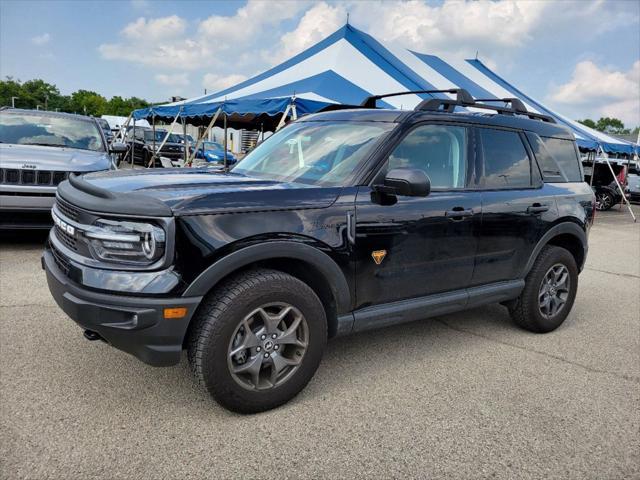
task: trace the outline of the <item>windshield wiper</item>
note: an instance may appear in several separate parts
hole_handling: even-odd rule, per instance
[[[35,142],[33,143],[22,143],[21,145],[41,146],[55,147],[64,148],[70,148],[66,145],[53,144],[43,143],[39,143]]]

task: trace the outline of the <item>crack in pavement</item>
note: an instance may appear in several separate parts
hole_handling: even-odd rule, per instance
[[[450,329],[458,332],[472,335],[496,343],[532,353],[534,353],[572,365],[579,367],[589,372],[594,373],[608,374],[620,379],[630,381],[637,384],[640,384],[640,378],[624,374],[596,368],[574,361],[565,358],[560,356],[530,348],[525,347],[500,340],[465,329],[453,326],[441,319],[435,317],[435,320]]]
[[[603,273],[609,274],[617,276],[636,278],[640,279],[640,275],[631,274],[627,273],[612,272],[612,271],[603,270],[590,267],[586,267],[583,269],[587,270]]]

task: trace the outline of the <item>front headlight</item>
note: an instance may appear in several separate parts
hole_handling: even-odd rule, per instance
[[[92,253],[96,259],[107,261],[137,265],[149,265],[161,259],[165,253],[166,237],[164,230],[154,224],[125,221],[118,221],[103,219],[98,219],[90,230],[83,232]]]

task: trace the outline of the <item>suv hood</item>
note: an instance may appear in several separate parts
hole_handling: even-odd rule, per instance
[[[225,213],[229,212],[316,208],[324,208],[332,204],[339,195],[341,188],[318,187],[297,183],[271,181],[232,173],[222,173],[203,168],[174,168],[176,169],[130,170],[120,170],[113,172],[100,172],[82,176],[82,180],[94,187],[106,190],[121,201],[126,200],[126,196],[130,195],[132,199],[141,196],[161,202],[175,215]],[[141,215],[146,213],[141,211],[136,213]],[[104,202],[107,209],[109,201]]]
[[[13,144],[0,144],[0,159],[3,168],[14,168],[18,169],[29,168],[24,165],[35,166],[37,170],[48,170],[82,172],[110,169],[110,158],[105,152],[98,152],[68,148]]]

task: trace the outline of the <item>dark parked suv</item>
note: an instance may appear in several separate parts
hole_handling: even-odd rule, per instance
[[[412,111],[375,109],[375,98],[368,99],[362,107],[315,114],[297,120],[265,141],[226,174],[203,169],[132,170],[74,176],[60,185],[53,213],[55,225],[43,256],[49,287],[60,307],[84,329],[88,340],[103,340],[153,366],[177,364],[184,348],[196,377],[223,406],[239,412],[257,412],[281,405],[303,389],[318,367],[328,338],[443,314],[495,302],[505,305],[516,323],[531,332],[549,332],[560,326],[571,310],[587,252],[587,238],[594,214],[594,194],[583,179],[573,134],[549,118],[528,112],[515,98],[498,107],[474,100],[464,91],[452,91],[458,99],[429,99]]]

